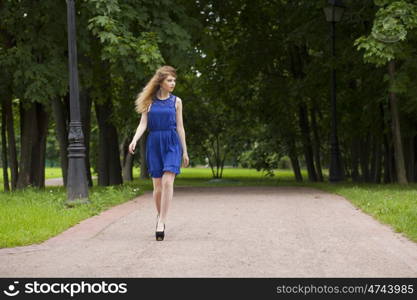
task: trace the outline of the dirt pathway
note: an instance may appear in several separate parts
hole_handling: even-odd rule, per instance
[[[156,216],[155,206],[150,192],[84,221],[61,234],[39,245],[5,249],[0,249],[0,277],[417,277],[417,245],[354,207],[351,203],[342,197],[309,188],[284,187],[175,187],[174,197],[166,226],[166,236],[163,242],[156,242],[154,235]]]

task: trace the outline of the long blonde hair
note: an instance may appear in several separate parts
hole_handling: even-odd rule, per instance
[[[148,108],[160,87],[160,84],[170,75],[176,78],[177,77],[175,68],[171,66],[166,65],[157,69],[153,76],[148,82],[143,89],[138,95],[135,101],[135,110],[140,114],[148,110]]]

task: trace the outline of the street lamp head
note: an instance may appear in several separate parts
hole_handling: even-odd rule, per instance
[[[345,7],[342,1],[343,0],[330,0],[327,2],[331,5],[323,9],[326,17],[326,21],[331,22],[339,22],[342,18]]]
[[[334,6],[345,7],[342,0],[328,0],[328,2],[329,4]]]

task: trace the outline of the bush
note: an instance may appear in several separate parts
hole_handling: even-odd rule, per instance
[[[289,157],[288,156],[284,156],[279,160],[278,164],[278,168],[281,169],[291,169],[291,162]]]

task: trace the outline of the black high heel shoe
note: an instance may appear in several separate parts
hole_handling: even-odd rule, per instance
[[[157,231],[155,232],[156,240],[159,241],[163,241],[164,239],[165,223],[164,225],[164,230],[162,231]]]

